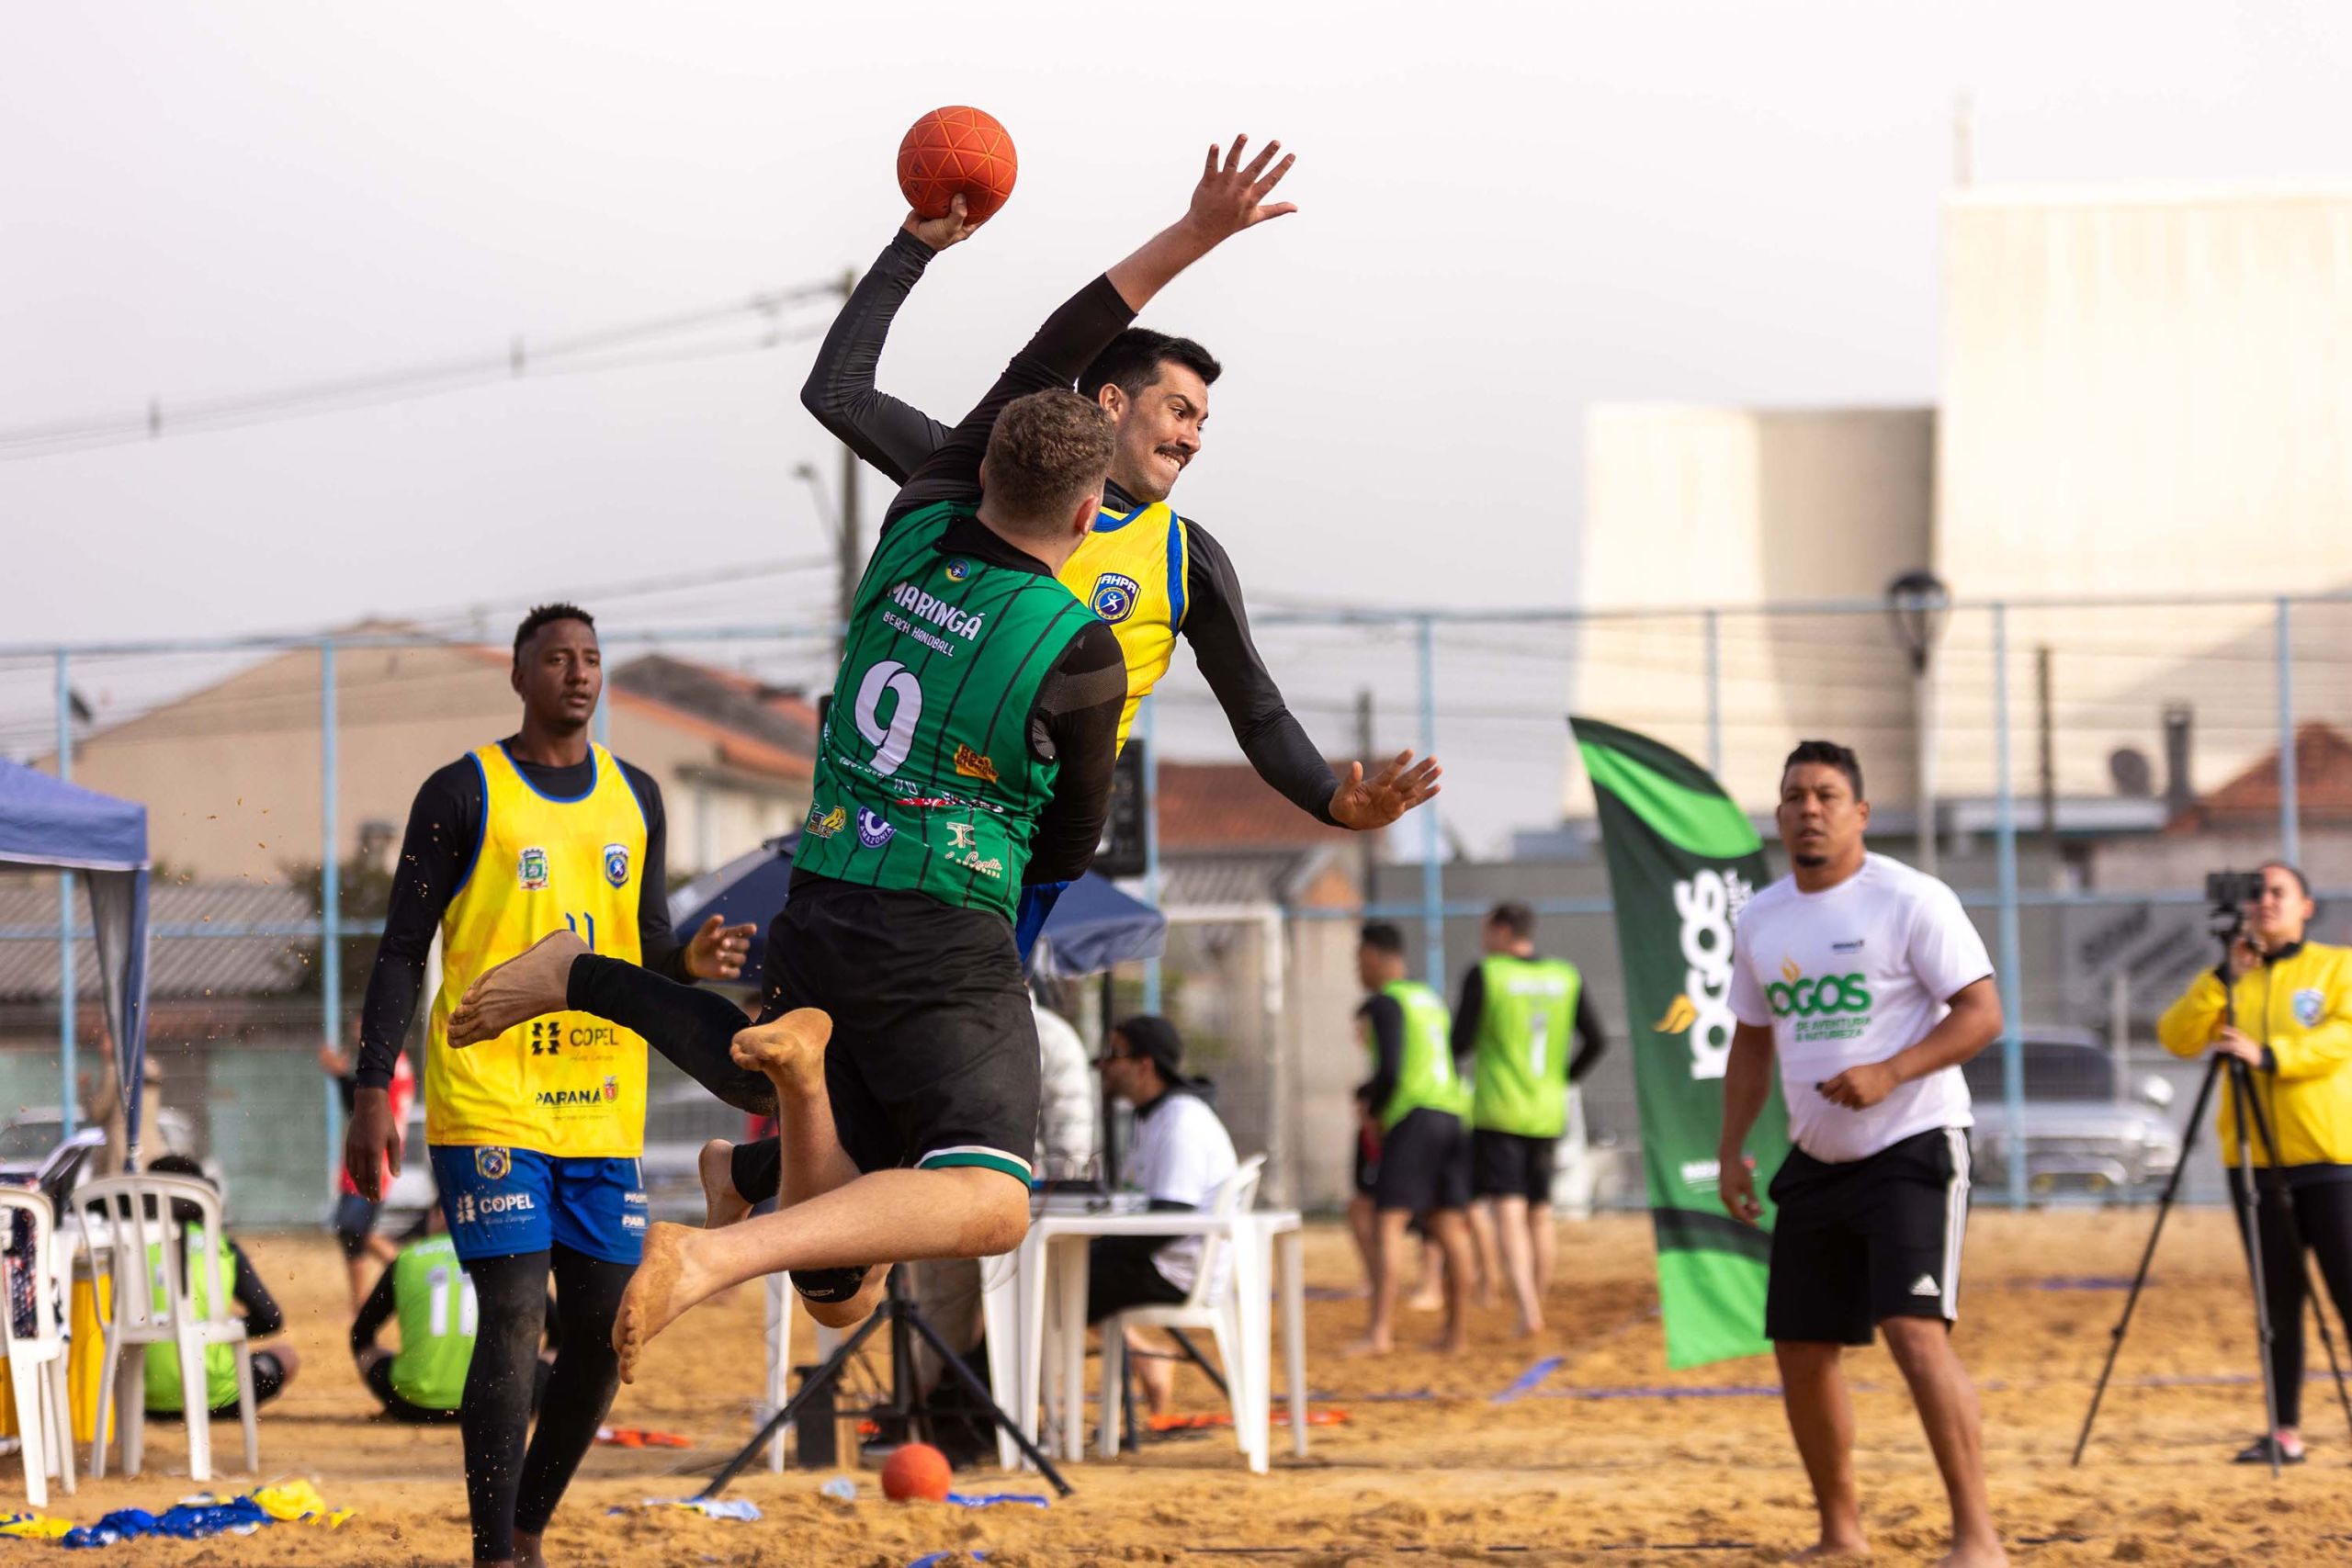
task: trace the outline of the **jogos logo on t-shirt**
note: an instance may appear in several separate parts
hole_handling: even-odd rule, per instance
[[[1766,998],[1776,1019],[1799,1019],[1795,1028],[1797,1040],[1808,1042],[1857,1037],[1867,1029],[1872,1000],[1864,975],[1859,972],[1808,978],[1792,960],[1783,960],[1781,979],[1765,987]]]

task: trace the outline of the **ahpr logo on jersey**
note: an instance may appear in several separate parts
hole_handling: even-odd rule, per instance
[[[533,846],[521,849],[518,859],[518,883],[523,891],[543,890],[550,885],[548,853],[543,847]]]
[[[603,863],[605,875],[612,887],[620,888],[628,884],[630,867],[630,853],[627,845],[619,843],[609,843],[603,848]]]
[[[604,1081],[603,1089],[605,1100],[609,1103],[616,1101],[619,1097],[619,1088],[616,1077],[607,1075]]]
[[[1139,584],[1131,577],[1117,572],[1106,572],[1099,576],[1090,596],[1090,608],[1103,622],[1114,625],[1123,622],[1134,613],[1140,597]]]
[[[511,1168],[511,1154],[507,1148],[484,1146],[475,1148],[474,1162],[478,1176],[486,1180],[502,1180],[508,1175]]]
[[[804,832],[818,839],[829,839],[834,836],[847,824],[847,815],[845,808],[838,806],[828,811],[820,811],[819,807],[813,805],[804,824]]]
[[[861,808],[856,816],[858,839],[862,846],[868,849],[880,849],[895,836],[896,827],[881,815],[868,808]]]
[[[969,561],[960,558],[949,559],[944,569],[944,574],[951,582],[962,583],[969,576],[972,569]]]
[[[2300,1023],[2307,1029],[2318,1025],[2324,1013],[2324,994],[2317,987],[2299,988],[2293,995],[2291,1004],[2294,1015]]]

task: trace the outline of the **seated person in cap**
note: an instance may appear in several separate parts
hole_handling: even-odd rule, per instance
[[[444,1210],[436,1197],[412,1239],[400,1248],[361,1307],[350,1333],[351,1350],[362,1380],[390,1420],[406,1424],[455,1424],[471,1361],[479,1315],[476,1293],[447,1233]],[[537,1414],[550,1373],[551,1354],[543,1351],[535,1373],[530,1410]],[[386,1351],[377,1338],[387,1321],[397,1321],[401,1346]],[[557,1335],[560,1319],[550,1298],[546,1322],[548,1335]]]
[[[213,1238],[218,1250],[217,1269],[196,1255],[200,1211],[185,1200],[173,1201],[173,1220],[182,1226],[188,1303],[198,1317],[209,1316],[215,1280],[242,1309],[249,1343],[256,1406],[273,1399],[293,1380],[300,1359],[290,1344],[259,1345],[285,1329],[285,1315],[241,1247],[222,1231]],[[150,1344],[145,1350],[143,1394],[146,1415],[157,1418],[184,1416],[184,1385],[175,1345]],[[208,1404],[211,1416],[226,1418],[239,1416],[238,1385],[234,1347],[224,1343],[205,1347]],[[169,1153],[148,1163],[147,1173],[187,1178],[213,1185],[194,1158]],[[163,1311],[168,1303],[164,1283],[154,1282],[154,1310]]]
[[[1229,1134],[1204,1097],[1206,1081],[1188,1078],[1182,1069],[1182,1040],[1167,1019],[1142,1014],[1115,1025],[1101,1062],[1105,1093],[1135,1107],[1134,1140],[1122,1174],[1122,1187],[1145,1194],[1153,1211],[1200,1210],[1238,1168]],[[1195,1283],[1203,1242],[1197,1237],[1106,1236],[1094,1239],[1089,1248],[1088,1317],[1091,1325],[1130,1307],[1182,1303]],[[1174,1365],[1163,1356],[1136,1361],[1150,1414],[1164,1415],[1171,1404]]]

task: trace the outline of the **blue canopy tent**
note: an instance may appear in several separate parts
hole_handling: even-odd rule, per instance
[[[117,1066],[124,1098],[129,1154],[135,1163],[140,1137],[144,1061],[150,861],[146,807],[57,779],[21,765],[0,760],[0,863],[80,874],[85,880],[100,968],[102,1001],[117,1051]],[[61,1064],[65,1084],[71,1089],[74,1064],[69,1059]],[[73,1102],[69,1091],[61,1110],[70,1118]],[[62,995],[60,1005],[73,1008],[77,998]]]
[[[1055,908],[1030,959],[1031,973],[1068,979],[1104,971],[1119,964],[1159,955],[1164,944],[1166,920],[1158,909],[1120,891],[1109,879],[1091,873],[1069,888]],[[713,914],[757,927],[746,959],[745,975],[756,977],[763,962],[766,927],[786,904],[792,870],[790,854],[797,834],[775,839],[692,882],[671,896],[669,907],[673,927],[684,936]]]

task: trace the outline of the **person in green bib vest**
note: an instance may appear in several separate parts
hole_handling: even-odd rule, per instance
[[[1379,1153],[1374,1182],[1374,1287],[1371,1320],[1365,1337],[1350,1348],[1351,1354],[1385,1354],[1393,1349],[1396,1305],[1412,1246],[1408,1228],[1418,1218],[1444,1258],[1444,1328],[1436,1348],[1452,1352],[1466,1348],[1469,1288],[1476,1264],[1466,1217],[1470,1193],[1469,1147],[1465,1120],[1472,1107],[1471,1090],[1454,1067],[1448,1009],[1434,988],[1408,978],[1403,936],[1394,925],[1372,922],[1361,931],[1358,972],[1368,998],[1357,1014],[1374,1069],[1356,1093],[1361,1111],[1379,1139]]]
[[[1512,1292],[1519,1337],[1531,1337],[1544,1329],[1542,1304],[1554,1273],[1556,1247],[1550,1204],[1555,1145],[1566,1129],[1569,1086],[1588,1073],[1605,1049],[1605,1036],[1576,964],[1537,954],[1534,942],[1535,916],[1526,904],[1507,901],[1493,908],[1481,931],[1486,958],[1464,974],[1452,1023],[1452,1045],[1457,1062],[1468,1062],[1473,1089],[1471,1156],[1474,1199],[1490,1212],[1502,1272]]]
[[[405,1424],[456,1424],[479,1327],[477,1294],[447,1230],[446,1215],[437,1199],[426,1209],[424,1234],[401,1247],[361,1307],[350,1332],[350,1348],[364,1383],[381,1404],[386,1417]],[[551,1369],[552,1343],[536,1368],[530,1410],[536,1416],[543,1400]],[[401,1343],[397,1351],[381,1348],[377,1337],[387,1322],[397,1322]],[[549,1337],[558,1336],[560,1317],[550,1302],[545,1321]]]
[[[256,1405],[269,1402],[292,1382],[300,1360],[290,1344],[260,1345],[285,1329],[284,1313],[241,1247],[223,1232],[214,1237],[215,1258],[198,1258],[200,1212],[184,1201],[175,1201],[173,1220],[183,1228],[187,1296],[198,1317],[211,1312],[216,1280],[243,1311],[249,1340]],[[144,1401],[147,1415],[157,1418],[184,1416],[184,1388],[176,1348],[158,1343],[145,1348]],[[205,1348],[208,1408],[213,1417],[228,1418],[239,1416],[235,1352],[232,1346],[220,1343]],[[150,1173],[190,1178],[211,1184],[198,1162],[183,1155],[164,1155],[148,1165]],[[156,1310],[166,1305],[165,1283],[159,1279],[152,1281]],[[160,1245],[153,1249],[154,1265],[160,1265]]]
[[[627,1382],[646,1343],[682,1313],[734,1283],[785,1270],[819,1322],[841,1327],[870,1313],[893,1261],[998,1256],[1024,1237],[1039,1087],[1038,1043],[1013,929],[1023,889],[1081,876],[1102,835],[1127,686],[1117,635],[1057,577],[1092,531],[1115,442],[1108,414],[1067,389],[1077,373],[1165,284],[1227,239],[1291,209],[1266,199],[1290,165],[1271,145],[1245,164],[1238,140],[1228,155],[1212,147],[1184,215],[1071,298],[895,498],[854,597],[786,907],[768,932],[761,1021],[747,1029],[732,1004],[595,953],[561,931],[476,980],[450,1021],[456,1047],[565,1007],[633,1029],[730,1105],[776,1108],[782,1137],[766,1150],[780,1209],[710,1230],[653,1224],[614,1336]],[[736,1194],[761,1189],[729,1162]]]

